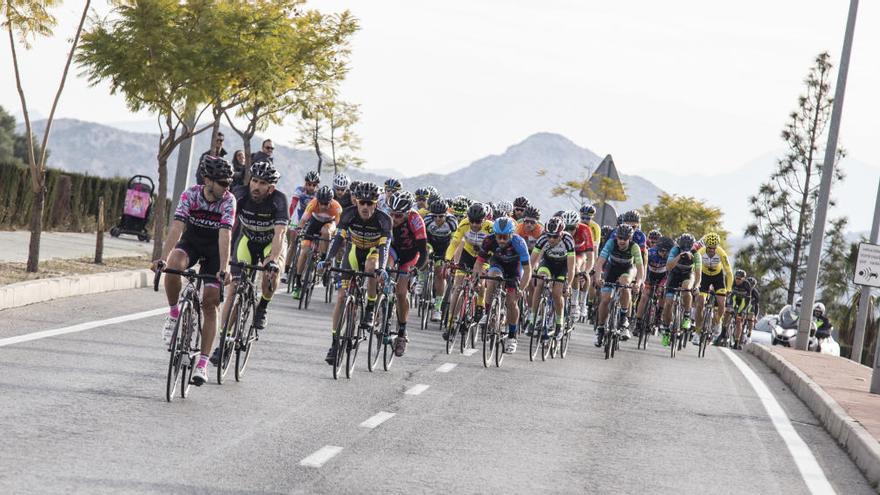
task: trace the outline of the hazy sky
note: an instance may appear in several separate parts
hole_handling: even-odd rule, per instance
[[[411,173],[444,169],[499,152],[537,131],[558,132],[601,155],[611,152],[624,174],[661,169],[689,172],[736,169],[757,156],[781,147],[779,133],[802,88],[802,81],[816,54],[827,49],[836,63],[839,59],[848,2],[793,0],[722,2],[690,1],[546,1],[476,0],[436,2],[314,0],[307,5],[327,11],[352,10],[362,25],[353,42],[352,70],[343,90],[344,98],[361,105],[363,117],[358,129],[369,168],[393,168]],[[859,160],[880,165],[878,116],[880,112],[880,6],[875,2],[861,2],[842,129],[842,144]],[[54,40],[39,41],[31,51],[20,54],[31,107],[46,115],[76,19],[78,3],[67,1],[58,11],[61,22]],[[119,97],[109,96],[106,86],[90,88],[81,77],[69,80],[58,115],[102,122],[145,120],[150,115],[131,115]],[[19,111],[7,40],[4,36],[0,53],[0,106]],[[279,142],[292,141],[293,126],[270,133]],[[106,3],[97,1],[98,11],[106,12]]]

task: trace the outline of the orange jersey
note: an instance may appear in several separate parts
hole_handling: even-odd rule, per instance
[[[342,211],[342,208],[338,201],[332,200],[325,206],[320,204],[316,198],[311,200],[307,206],[300,223],[300,227],[306,225],[310,219],[314,218],[317,221],[323,223],[334,222],[339,223]]]
[[[522,222],[517,225],[516,234],[520,236],[525,240],[528,247],[530,251],[535,245],[538,239],[543,233],[543,227],[540,223],[536,223],[531,231],[532,232],[527,232],[525,223]]]

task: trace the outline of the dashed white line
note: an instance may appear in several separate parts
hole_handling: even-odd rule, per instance
[[[468,357],[471,356],[477,352],[477,349],[471,348],[467,349],[466,349],[463,354]]]
[[[36,332],[18,336],[0,339],[0,347],[61,335],[79,332],[91,329],[130,321],[142,319],[162,314],[168,312],[168,308],[166,307],[106,319],[82,323],[66,327]]]
[[[812,494],[835,494],[834,490],[827,479],[824,472],[810,449],[794,428],[786,413],[767,386],[750,367],[731,351],[725,348],[720,348],[744,376],[758,395],[774,426],[789,450],[805,483]]]
[[[457,363],[445,363],[439,367],[434,371],[442,373],[447,373],[449,372],[456,367]]]
[[[418,384],[405,391],[406,396],[407,395],[419,395],[429,388],[429,385],[423,384]]]
[[[395,415],[395,413],[381,411],[363,422],[358,426],[368,428],[375,428]]]
[[[319,468],[332,458],[338,454],[343,450],[343,447],[327,445],[300,461],[300,465],[307,467]]]

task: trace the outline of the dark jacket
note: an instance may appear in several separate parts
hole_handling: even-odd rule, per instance
[[[273,157],[267,154],[261,150],[257,152],[252,153],[250,163],[254,163],[260,161],[267,161],[274,164],[274,160]]]
[[[211,148],[200,155],[197,167],[196,174],[196,184],[200,185],[204,185],[204,179],[203,162],[206,156],[210,156],[212,152]],[[220,157],[224,157],[227,153],[225,149],[221,147],[219,154]]]

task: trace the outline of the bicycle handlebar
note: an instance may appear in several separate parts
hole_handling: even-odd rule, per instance
[[[194,269],[190,268],[185,270],[178,270],[169,268],[165,268],[165,262],[160,262],[154,278],[154,291],[158,292],[158,288],[162,273],[181,276],[191,281],[196,280],[206,280],[219,281],[221,286],[219,299],[221,304],[224,302],[224,292],[222,288],[224,284],[224,280],[218,280],[217,275],[201,274],[197,273]]]
[[[356,276],[361,276],[371,278],[375,277],[375,273],[371,273],[341,268],[330,267],[330,271],[335,273],[346,274]]]

